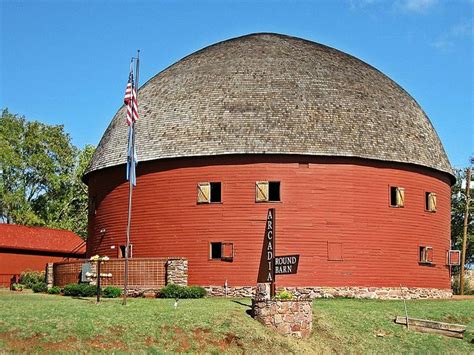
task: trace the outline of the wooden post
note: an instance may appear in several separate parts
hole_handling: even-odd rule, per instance
[[[101,285],[101,262],[100,257],[97,261],[97,282],[96,299],[98,304],[100,301],[100,295],[101,289],[100,291]]]
[[[460,295],[464,295],[464,278],[466,255],[467,243],[468,221],[469,216],[470,198],[470,190],[471,172],[471,168],[468,168],[466,172],[465,204],[465,211],[463,229],[463,233],[462,254],[461,261],[460,284]]]

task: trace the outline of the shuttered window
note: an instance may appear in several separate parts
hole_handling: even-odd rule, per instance
[[[234,253],[233,247],[233,243],[227,242],[223,242],[222,244],[221,253],[222,257],[220,258],[224,261],[233,261]]]
[[[429,246],[420,246],[419,251],[420,258],[419,261],[421,263],[427,264],[431,264],[433,261],[433,248]]]
[[[221,182],[202,182],[197,184],[197,201],[199,204],[212,203],[221,203]]]
[[[404,194],[405,189],[401,187],[391,186],[390,189],[390,206],[395,207],[404,207],[405,197],[405,192]]]
[[[437,206],[436,193],[430,192],[426,192],[425,195],[425,207],[426,211],[432,212],[436,212],[437,208]]]
[[[256,202],[280,202],[280,181],[256,181]]]
[[[217,260],[228,261],[233,261],[234,254],[234,250],[233,243],[231,242],[211,242],[210,245],[210,259]]]

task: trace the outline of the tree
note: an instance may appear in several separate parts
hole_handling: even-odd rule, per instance
[[[451,233],[452,249],[460,250],[462,249],[464,216],[466,199],[465,196],[465,189],[462,188],[462,180],[466,180],[466,169],[455,169],[456,183],[452,188],[451,201]],[[472,202],[471,202],[468,224],[467,250],[466,253],[466,264],[470,264],[474,263],[474,237],[472,225],[473,223],[472,214],[474,210]],[[471,196],[471,201],[474,196],[472,190],[470,190]]]
[[[35,121],[28,121],[23,117],[9,113],[6,109],[1,112],[0,124],[0,218],[5,223],[14,223],[26,225],[43,226],[72,230],[82,236],[86,237],[87,213],[87,187],[81,182],[81,177],[94,151],[93,146],[87,146],[82,150],[75,147],[71,142],[71,138],[64,130],[63,125],[48,125]]]

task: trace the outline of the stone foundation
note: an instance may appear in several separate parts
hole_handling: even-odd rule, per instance
[[[315,286],[313,287],[278,287],[277,292],[284,290],[288,291],[298,298],[327,298],[342,297],[353,298],[376,299],[393,300],[405,298],[406,299],[446,299],[452,297],[452,289],[446,289],[403,287],[403,295],[400,288],[355,287],[323,287]],[[255,287],[249,286],[236,286],[227,288],[227,297],[254,297],[256,291]],[[209,296],[225,296],[225,290],[224,286],[205,286]]]
[[[223,297],[223,296],[232,297],[236,298],[241,297],[247,298],[255,296],[255,287],[249,286],[245,286],[227,287],[227,293],[224,286],[202,286],[206,289],[208,296]]]

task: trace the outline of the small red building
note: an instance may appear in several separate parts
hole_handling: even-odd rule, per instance
[[[0,224],[0,286],[8,286],[12,277],[26,270],[39,271],[44,271],[47,263],[84,258],[86,249],[85,242],[76,234],[70,231],[39,227],[29,227],[20,225],[8,224]]]
[[[234,288],[256,286],[267,209],[276,208],[276,255],[300,255],[298,274],[277,276],[277,286],[326,289],[328,293],[352,296],[352,289],[369,298],[399,293],[400,285],[411,288],[414,295],[442,297],[450,294],[450,277],[446,259],[450,244],[450,188],[454,178],[448,158],[430,120],[415,100],[401,87],[377,69],[350,55],[326,46],[297,38],[274,34],[253,34],[218,43],[187,56],[149,80],[139,90],[140,118],[136,124],[136,142],[138,158],[137,185],[133,192],[133,212],[131,232],[132,257],[155,257],[178,256],[189,259],[189,283],[217,288],[227,285]],[[127,222],[128,183],[125,179],[127,140],[126,109],[122,106],[107,128],[84,178],[89,187],[90,204],[87,255],[106,254],[112,257],[122,256]]]

